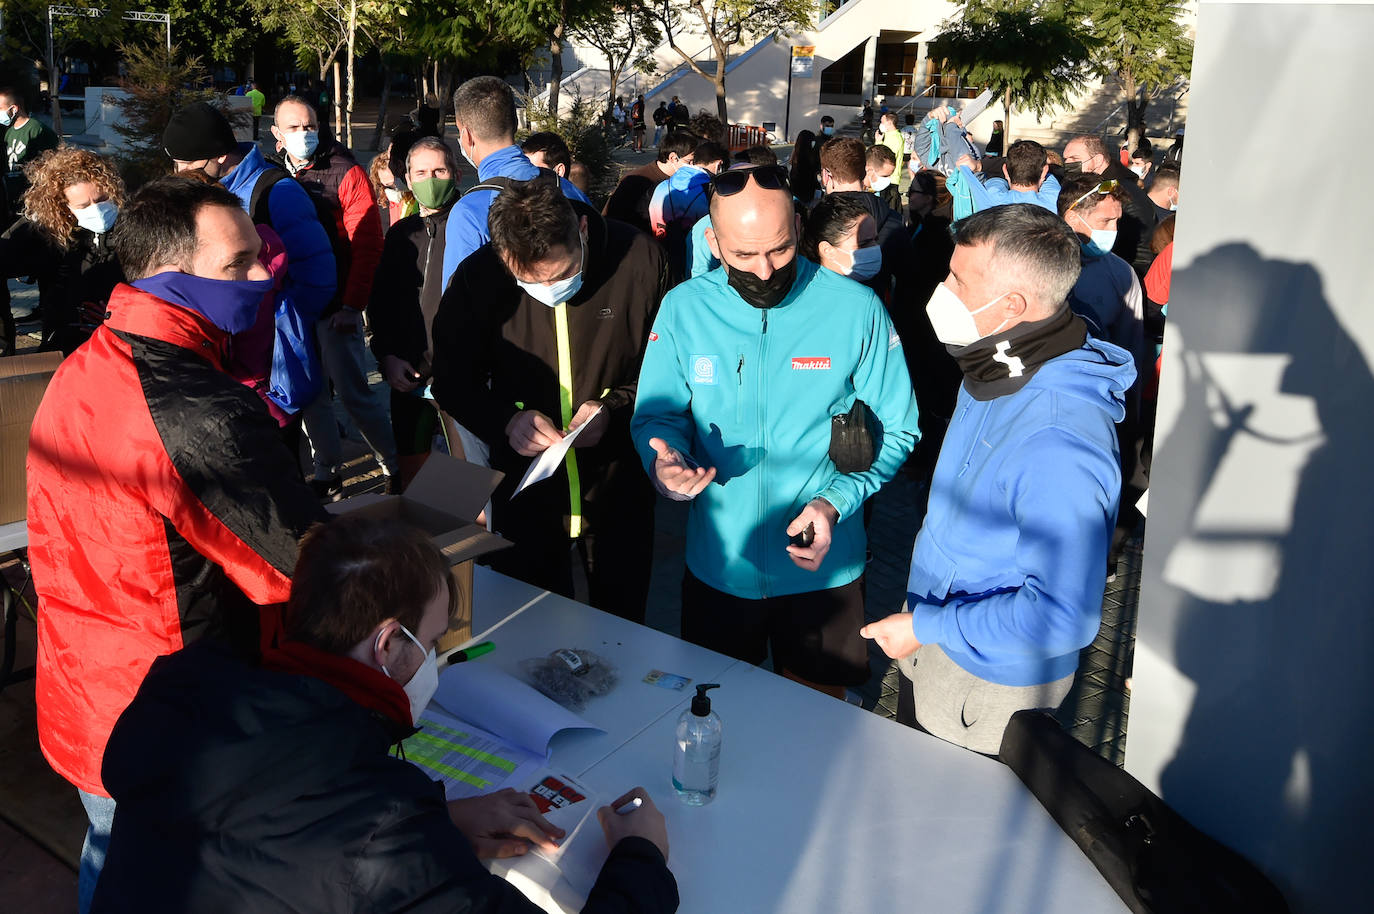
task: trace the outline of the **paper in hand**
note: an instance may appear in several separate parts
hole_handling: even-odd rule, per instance
[[[544,450],[532,463],[512,496],[517,495],[527,487],[550,477],[562,462],[568,450],[574,443],[576,439],[600,413],[604,407],[600,406],[577,428],[569,432],[557,443]]]

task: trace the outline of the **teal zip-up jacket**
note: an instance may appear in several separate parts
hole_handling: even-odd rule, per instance
[[[754,599],[834,588],[855,581],[863,571],[866,545],[860,506],[897,472],[919,438],[917,408],[900,341],[876,295],[868,288],[799,257],[794,287],[778,306],[765,310],[748,305],[728,283],[726,270],[715,270],[677,286],[663,300],[643,360],[631,433],[651,478],[655,456],[649,439],[659,437],[701,466],[717,468],[716,480],[694,499],[689,516],[686,563],[696,577],[713,588],[740,597]],[[831,417],[849,412],[856,398],[865,401],[881,426],[873,465],[863,473],[839,474],[830,458]],[[829,500],[840,516],[829,552],[817,571],[796,567],[787,552],[787,527],[813,497]]]

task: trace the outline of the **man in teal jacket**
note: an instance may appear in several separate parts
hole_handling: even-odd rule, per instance
[[[632,435],[651,478],[666,497],[693,501],[689,519],[682,622],[684,638],[747,661],[761,663],[772,644],[775,670],[834,695],[867,680],[867,657],[859,631],[863,621],[862,577],[866,548],[861,505],[898,471],[918,437],[916,403],[899,340],[878,298],[868,288],[797,256],[799,229],[784,171],[776,165],[722,173],[714,179],[707,243],[724,267],[679,285],[663,299],[641,368]],[[840,473],[831,457],[833,418],[848,415],[856,400],[863,400],[875,419],[873,464],[863,471]]]

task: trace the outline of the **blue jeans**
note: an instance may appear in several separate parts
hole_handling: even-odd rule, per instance
[[[79,914],[85,914],[89,911],[99,875],[105,861],[116,805],[114,799],[78,790],[81,802],[88,815],[89,825],[80,858],[78,886]]]

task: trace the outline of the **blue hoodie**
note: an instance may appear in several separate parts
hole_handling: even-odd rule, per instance
[[[898,471],[918,438],[916,403],[900,342],[879,300],[868,288],[799,257],[793,288],[778,306],[765,310],[752,307],[729,285],[723,268],[680,284],[663,299],[641,367],[631,434],[650,476],[656,456],[648,441],[657,436],[704,467],[716,467],[716,480],[692,501],[687,534],[687,566],[697,578],[717,590],[752,599],[829,589],[853,582],[863,571],[866,542],[860,506]],[[848,412],[856,399],[863,399],[880,423],[879,449],[869,471],[841,475],[829,457],[832,416]],[[817,571],[801,570],[788,556],[786,528],[812,498],[827,499],[840,513],[830,549]]]
[[[961,668],[987,681],[1013,687],[1049,683],[1076,672],[1079,650],[1094,639],[1099,629],[1110,538],[1117,514],[1121,481],[1115,424],[1125,416],[1125,395],[1136,377],[1130,354],[1114,345],[1089,337],[1082,347],[1046,362],[1019,392],[985,401],[975,400],[962,386],[931,484],[927,514],[914,546],[907,595],[915,637],[922,643],[937,643]]]
[[[277,181],[267,193],[271,227],[281,238],[287,254],[287,277],[276,303],[276,335],[268,396],[286,412],[295,413],[314,399],[324,382],[314,334],[315,323],[334,297],[338,282],[333,248],[309,192],[293,179]],[[221,184],[238,198],[245,212],[250,212],[252,193],[260,175],[276,166],[266,161],[258,145],[239,143],[239,149],[246,154],[239,164],[221,179]]]
[[[453,274],[460,263],[489,240],[488,216],[492,200],[497,192],[492,190],[470,191],[451,207],[446,224],[442,288],[446,289]],[[531,163],[518,146],[512,145],[495,151],[483,159],[478,169],[478,184],[499,177],[523,181],[531,180],[539,175],[540,169]],[[590,204],[585,194],[565,178],[559,178],[560,186],[567,198]]]

